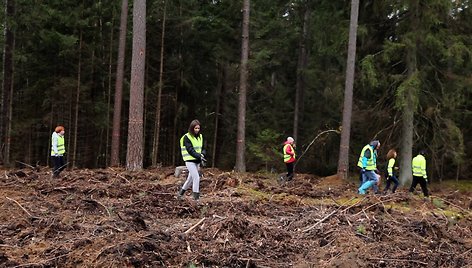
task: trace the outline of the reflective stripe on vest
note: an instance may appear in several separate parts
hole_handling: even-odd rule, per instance
[[[57,154],[62,156],[65,152],[65,146],[64,137],[60,135],[57,135]],[[56,153],[53,150],[52,144],[51,146],[51,156],[55,156]]]
[[[371,157],[367,159],[366,167],[364,167],[367,170],[375,170],[377,169],[376,164],[376,155],[372,147],[368,144],[369,145],[364,146],[361,152],[358,162],[358,167],[363,168],[363,167],[362,159],[365,154],[365,150],[369,150],[371,154]]]
[[[195,138],[192,134],[187,133],[181,137],[180,141],[181,153],[184,161],[198,160],[196,158],[189,154],[184,144],[184,138],[186,135],[192,144],[192,146],[197,153],[199,154],[202,152],[203,138],[201,134],[200,133],[199,138]]]
[[[293,157],[295,160],[295,152],[292,146],[290,145],[292,144],[286,144],[285,146],[284,144],[283,150],[284,158],[284,162],[286,163],[291,159],[292,155],[288,154],[287,151],[287,147],[290,146],[291,150],[293,153]]]
[[[422,177],[427,178],[426,169],[426,160],[423,155],[418,155],[412,159],[412,168],[413,176]]]

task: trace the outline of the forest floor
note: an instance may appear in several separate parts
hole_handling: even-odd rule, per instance
[[[342,181],[335,176],[319,178],[311,175],[297,174],[294,180],[285,184],[278,183],[276,174],[239,174],[212,169],[204,169],[201,184],[201,202],[195,205],[189,192],[181,202],[175,198],[185,176],[174,177],[174,168],[162,168],[129,173],[122,169],[82,170],[64,171],[60,179],[52,179],[49,167],[34,169],[0,170],[0,267],[350,267],[472,267],[472,197],[470,184],[459,188],[453,183],[431,184],[431,200],[424,200],[420,194],[410,195],[403,186],[394,194],[361,196],[356,193],[357,183]]]

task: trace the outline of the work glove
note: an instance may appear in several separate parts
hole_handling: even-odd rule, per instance
[[[204,155],[202,153],[200,156],[201,164],[203,167],[207,165],[206,164],[207,161]]]
[[[365,168],[362,168],[361,171],[362,175],[363,174],[366,172]]]
[[[428,182],[428,179],[425,177],[423,177],[426,182]]]

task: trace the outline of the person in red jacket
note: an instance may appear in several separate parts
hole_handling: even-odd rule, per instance
[[[283,149],[284,161],[285,165],[286,163],[287,171],[286,180],[290,182],[293,178],[294,174],[294,165],[296,160],[296,156],[294,148],[294,140],[292,137],[288,137],[286,141],[285,140]]]

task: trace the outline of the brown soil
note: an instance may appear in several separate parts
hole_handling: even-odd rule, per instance
[[[427,202],[417,195],[409,195],[403,187],[397,193],[384,196],[371,195],[357,196],[355,184],[339,180],[336,176],[321,178],[299,174],[288,184],[277,183],[277,175],[246,174],[242,175],[205,168],[201,186],[201,202],[195,205],[189,192],[181,202],[175,198],[184,178],[174,178],[172,167],[132,173],[119,169],[64,171],[60,179],[52,179],[48,168],[0,171],[0,267],[350,267],[472,267],[472,218],[470,212],[472,201],[470,193],[433,186],[433,198]]]

